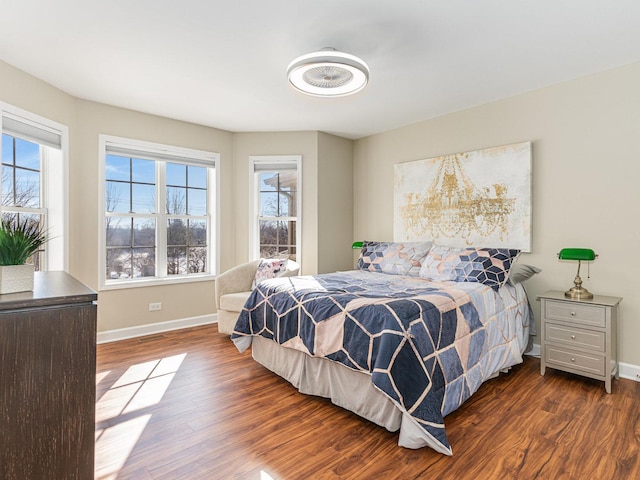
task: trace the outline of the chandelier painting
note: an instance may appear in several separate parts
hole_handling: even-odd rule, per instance
[[[510,145],[410,162],[395,165],[394,186],[394,240],[402,241],[434,240],[439,243],[454,246],[507,247],[530,251],[531,189],[530,181],[531,165],[531,142],[525,143]]]

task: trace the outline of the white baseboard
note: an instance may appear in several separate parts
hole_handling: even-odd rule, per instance
[[[622,378],[640,382],[640,366],[626,363],[620,362],[618,367],[619,371],[619,377]],[[527,355],[537,357],[539,358],[541,353],[540,346],[539,344],[533,344],[531,350],[525,353]]]
[[[540,358],[541,352],[539,343],[538,345],[534,343],[529,351],[525,352],[525,355],[532,356],[538,358]]]
[[[208,324],[217,322],[217,314],[211,314],[202,316],[179,319],[175,320],[119,329],[100,332],[97,335],[97,343],[99,344],[112,342],[132,338],[186,328]]]
[[[640,382],[640,366],[621,362],[619,364],[619,376],[622,378],[628,379]]]

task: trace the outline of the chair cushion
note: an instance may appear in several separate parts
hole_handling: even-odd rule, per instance
[[[220,309],[239,312],[243,309],[244,305],[249,297],[252,291],[242,292],[232,293],[226,294],[220,297]]]

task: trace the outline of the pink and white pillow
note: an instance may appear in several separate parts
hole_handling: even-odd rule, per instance
[[[252,286],[253,289],[261,282],[265,280],[275,278],[284,274],[287,270],[288,259],[261,259],[256,272]]]

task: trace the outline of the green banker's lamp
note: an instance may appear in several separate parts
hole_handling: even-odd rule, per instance
[[[566,297],[573,299],[592,299],[594,295],[582,286],[582,281],[580,277],[580,271],[581,261],[593,261],[597,256],[592,249],[576,248],[564,248],[559,252],[558,257],[561,260],[578,261],[578,269],[574,281],[574,286],[564,293]]]

